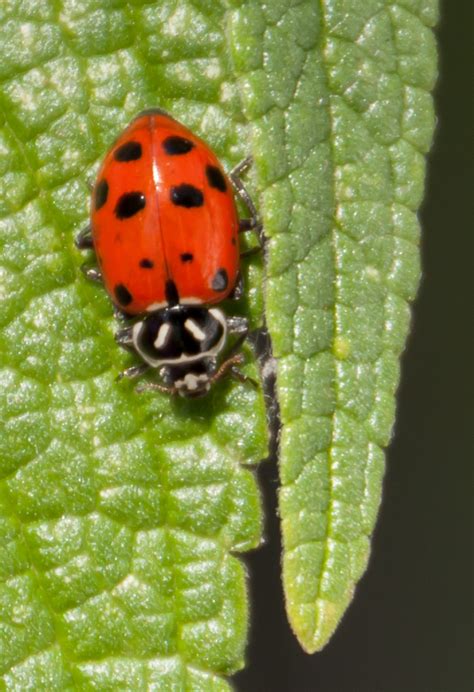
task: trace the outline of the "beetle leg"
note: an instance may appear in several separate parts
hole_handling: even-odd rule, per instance
[[[93,245],[91,228],[90,224],[80,231],[75,240],[76,247],[81,250],[86,249],[92,249]]]
[[[255,220],[251,219],[242,219],[240,220],[239,221],[239,233],[241,233],[256,230],[258,223],[256,225]]]
[[[243,171],[247,169],[252,164],[252,158],[250,155],[231,170],[229,177],[237,193],[242,201],[250,212],[250,218],[240,221],[239,226],[239,232],[243,232],[252,230],[257,232],[260,245],[263,246],[264,241],[262,225],[258,215],[257,210],[251,197],[240,177]]]
[[[233,358],[237,358],[236,364],[242,363],[244,361],[244,357],[240,350],[248,335],[248,327],[247,320],[244,318],[233,317],[234,320],[242,320],[239,327],[236,322],[236,325],[233,329],[228,329],[232,333],[239,334],[239,336],[228,351],[226,359],[223,364],[227,363],[234,362]],[[220,367],[218,371],[219,373]]]
[[[134,317],[118,307],[117,305],[113,304],[113,312],[114,316],[117,320],[121,322],[125,322],[128,321]]]
[[[226,359],[221,365],[215,374],[210,379],[211,383],[220,380],[227,372],[235,379],[242,383],[249,382],[255,387],[259,386],[257,381],[241,372],[239,367],[244,361],[244,357],[240,350],[247,337],[249,332],[248,322],[247,318],[236,316],[227,317],[227,322],[230,333],[235,333],[239,335],[227,355]]]
[[[127,350],[133,349],[132,327],[126,327],[121,329],[116,332],[114,337],[117,344]]]
[[[226,319],[227,326],[229,331],[229,333],[243,335],[245,339],[247,337],[249,329],[248,322],[247,318],[239,316],[228,316]]]
[[[89,267],[82,265],[81,269],[85,276],[90,280],[99,283],[103,283],[102,275],[101,271],[97,268],[93,267]]]
[[[253,162],[251,154],[244,159],[237,164],[231,171],[231,175],[235,176],[239,178],[242,172],[251,166]]]
[[[239,300],[242,296],[244,292],[243,280],[242,276],[240,272],[238,272],[237,279],[236,283],[233,290],[227,298],[234,300]],[[242,253],[241,256],[242,258]]]
[[[139,365],[129,367],[120,373],[119,374],[116,379],[119,380],[126,378],[133,379],[139,377],[145,373],[150,367],[148,363],[144,363]]]

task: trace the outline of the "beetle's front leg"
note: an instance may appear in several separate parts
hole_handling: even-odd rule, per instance
[[[226,321],[229,333],[234,334],[243,335],[244,338],[248,335],[249,327],[247,318],[240,316],[227,316]]]
[[[133,379],[139,377],[145,373],[150,367],[148,363],[144,363],[139,365],[129,367],[123,371],[117,376],[117,380],[120,380],[124,378]]]
[[[133,342],[132,327],[126,327],[119,330],[115,333],[114,337],[117,344],[126,350],[131,351],[129,350],[134,350]]]

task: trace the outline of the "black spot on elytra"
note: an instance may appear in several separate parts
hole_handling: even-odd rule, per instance
[[[180,185],[172,187],[170,193],[170,198],[173,204],[187,208],[198,207],[203,206],[204,198],[202,191],[195,187],[189,184],[184,183]]]
[[[213,290],[221,292],[227,289],[228,283],[228,275],[226,269],[220,268],[213,277],[211,286]]]
[[[146,204],[146,199],[144,194],[140,192],[130,192],[122,195],[118,200],[115,209],[115,214],[118,219],[123,219],[131,217],[143,209]]]
[[[132,302],[133,298],[131,294],[127,288],[124,284],[119,284],[115,286],[114,291],[116,297],[118,301],[121,305],[126,306]]]
[[[232,237],[231,241],[232,245],[234,245],[235,247],[236,243],[236,238],[234,237]]]
[[[116,161],[123,162],[127,162],[139,159],[142,155],[142,147],[140,143],[135,141],[129,141],[117,148],[114,153],[114,157]]]
[[[95,211],[99,210],[100,208],[104,206],[107,200],[108,196],[109,187],[106,179],[101,179],[98,183],[95,188],[94,196],[95,202]]]
[[[208,164],[206,167],[206,175],[210,186],[217,189],[222,192],[225,192],[227,189],[227,185],[224,177],[222,173],[219,168]]]
[[[177,305],[179,302],[179,294],[176,285],[174,281],[168,278],[165,285],[165,297],[167,301],[170,306]]]
[[[193,254],[191,253],[182,253],[180,256],[180,258],[183,263],[192,262],[194,258]]]
[[[172,155],[182,155],[188,153],[195,145],[189,140],[183,137],[179,136],[169,136],[164,140],[162,144],[163,148],[167,154]]]
[[[150,269],[154,267],[154,263],[151,259],[147,258],[140,259],[139,266],[143,268]]]

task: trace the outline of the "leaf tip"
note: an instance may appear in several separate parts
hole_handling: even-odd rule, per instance
[[[352,598],[353,592],[353,588],[344,601],[345,602],[334,602],[324,599],[319,598],[313,603],[302,604],[296,609],[289,610],[288,615],[292,629],[300,644],[304,651],[308,654],[312,654],[321,651],[327,644],[336,630],[340,620]]]

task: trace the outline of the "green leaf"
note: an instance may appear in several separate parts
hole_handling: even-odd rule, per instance
[[[142,2],[88,0],[55,2],[12,0],[0,6],[0,390],[0,537],[0,673],[6,690],[123,690],[228,690],[224,677],[242,666],[247,626],[245,571],[236,553],[259,545],[261,530],[260,502],[253,472],[242,465],[254,464],[266,454],[267,435],[262,394],[251,387],[224,381],[204,401],[173,401],[164,395],[136,394],[132,383],[114,381],[118,372],[135,361],[114,345],[112,308],[101,287],[88,284],[79,269],[84,259],[74,248],[73,238],[87,220],[89,187],[96,165],[121,128],[143,108],[157,106],[167,109],[209,141],[228,168],[250,153],[225,39],[226,9],[214,1]],[[258,325],[261,312],[259,259],[244,267],[249,290],[242,310]],[[249,349],[247,371],[257,377]]]
[[[269,249],[265,297],[267,321],[278,366],[277,388],[282,424],[280,447],[280,509],[284,545],[283,576],[290,622],[303,647],[310,652],[323,648],[351,600],[356,582],[364,572],[369,554],[369,540],[379,506],[384,463],[383,447],[388,443],[393,422],[400,356],[409,325],[409,302],[414,296],[419,279],[418,226],[416,212],[423,194],[424,158],[432,138],[434,119],[430,91],[435,80],[436,58],[432,27],[437,18],[437,0],[332,0],[242,2],[231,18],[230,32],[246,116],[252,123],[253,143]]]
[[[262,396],[250,388],[225,381],[205,401],[187,402],[134,393],[132,384],[114,382],[117,372],[133,361],[114,345],[111,305],[100,288],[85,283],[72,239],[87,219],[88,184],[103,153],[123,126],[142,108],[164,107],[208,140],[228,167],[252,152],[267,236],[266,317],[278,366],[277,390],[281,411],[281,512],[285,552],[283,566],[289,618],[302,644],[309,652],[322,647],[336,626],[365,567],[380,493],[384,453],[392,424],[399,358],[408,327],[408,306],[418,282],[417,210],[422,194],[424,159],[434,127],[429,91],[434,81],[435,53],[430,28],[436,20],[435,0],[320,0],[250,0],[78,1],[13,0],[0,6],[0,428],[0,613],[0,671],[5,689],[96,689],[227,690],[224,677],[242,665],[247,623],[245,572],[235,553],[258,545],[261,536],[260,502],[250,465],[265,455],[266,437]],[[248,298],[237,309],[260,325],[262,312],[262,268],[256,259],[244,266]],[[247,372],[256,375],[249,350]]]

